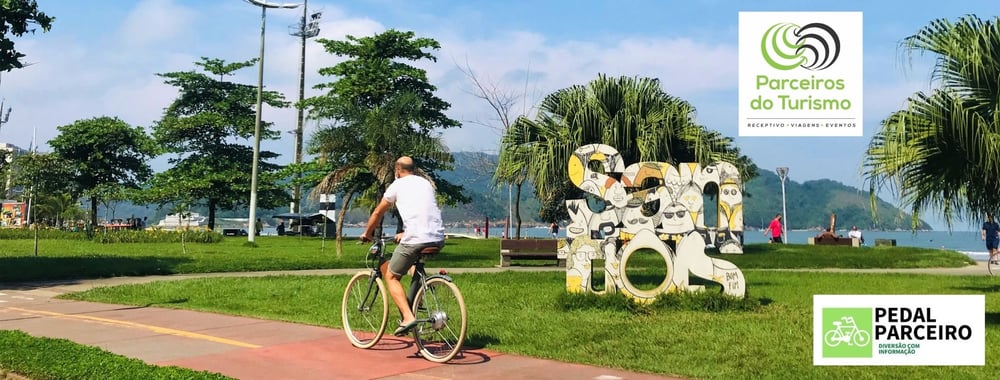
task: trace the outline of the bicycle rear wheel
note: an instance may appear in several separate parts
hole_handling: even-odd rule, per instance
[[[463,297],[456,285],[442,278],[435,278],[427,281],[426,288],[422,288],[415,297],[415,315],[418,320],[427,320],[414,329],[413,336],[422,356],[431,362],[443,363],[452,359],[460,350],[466,336],[467,320],[467,313]]]
[[[361,272],[354,275],[347,284],[342,303],[342,321],[345,332],[352,345],[361,348],[369,348],[375,345],[382,337],[386,328],[388,317],[388,300],[386,296],[386,289],[382,279],[378,278],[373,279],[370,272]]]
[[[993,260],[1000,260],[1000,257],[992,257],[987,260],[987,265],[988,271],[991,276],[996,276],[1000,275],[1000,262]]]

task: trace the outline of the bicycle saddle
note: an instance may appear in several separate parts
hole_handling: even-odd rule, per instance
[[[421,250],[421,254],[426,255],[433,255],[439,253],[442,249],[438,247],[427,247]]]

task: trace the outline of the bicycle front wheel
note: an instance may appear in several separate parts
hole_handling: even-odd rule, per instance
[[[993,261],[999,259],[996,257],[990,257],[987,262],[988,273],[992,276],[996,276],[1000,275],[1000,261]]]
[[[431,362],[443,363],[452,359],[460,350],[466,336],[467,322],[467,313],[463,297],[455,284],[442,278],[435,278],[427,281],[426,288],[422,288],[415,297],[415,315],[418,320],[425,321],[414,329],[414,338],[422,356]]]
[[[369,348],[375,345],[382,337],[386,328],[388,317],[388,300],[386,296],[386,290],[383,280],[379,278],[373,278],[370,272],[361,272],[354,275],[348,283],[344,295],[342,303],[342,321],[345,332],[352,345],[361,348]]]

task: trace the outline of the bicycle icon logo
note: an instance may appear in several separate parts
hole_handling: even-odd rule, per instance
[[[832,321],[834,328],[827,331],[824,335],[824,343],[830,347],[835,347],[845,342],[849,346],[865,347],[871,343],[871,336],[869,332],[858,329],[853,317],[846,317],[840,317],[841,321]]]

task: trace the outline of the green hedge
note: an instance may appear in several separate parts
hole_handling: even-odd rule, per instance
[[[197,230],[177,231],[153,229],[155,230],[142,230],[138,231],[132,230],[107,231],[95,233],[94,241],[107,244],[118,243],[180,243],[183,236],[183,241],[191,243],[217,243],[223,240],[223,236],[219,233],[208,230]]]
[[[82,231],[78,232],[74,232],[55,229],[41,228],[37,231],[40,239],[82,240],[88,240],[86,233]],[[0,228],[0,240],[34,239],[34,230],[26,227],[21,228]]]
[[[92,240],[96,242],[107,244],[122,243],[166,243],[181,242],[182,234],[185,242],[198,243],[218,243],[224,238],[221,234],[210,230],[198,229],[183,231],[177,231],[156,229],[146,230],[107,230],[99,229],[93,233],[92,239],[88,238],[86,231],[68,231],[55,229],[43,228],[38,230],[39,239],[66,240]],[[35,231],[29,228],[2,228],[0,232],[0,240],[6,240],[33,239]]]

